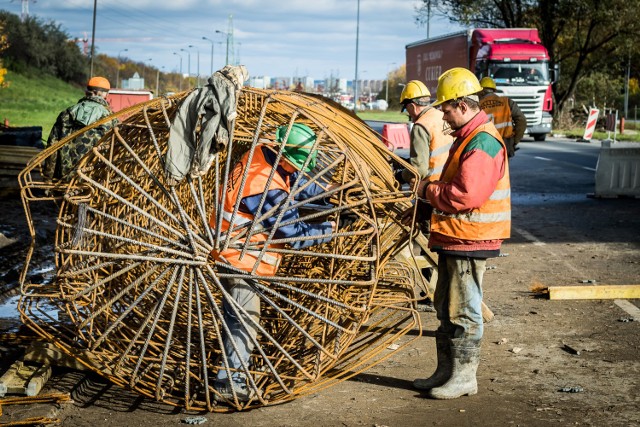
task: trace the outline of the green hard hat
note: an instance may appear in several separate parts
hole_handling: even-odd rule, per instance
[[[299,123],[294,123],[291,128],[285,147],[283,149],[283,154],[286,159],[298,169],[301,170],[307,158],[310,157],[305,172],[309,172],[315,167],[317,154],[316,150],[311,150],[317,137],[312,129],[306,125]],[[276,132],[276,138],[278,142],[282,142],[287,132],[288,125],[279,126]]]

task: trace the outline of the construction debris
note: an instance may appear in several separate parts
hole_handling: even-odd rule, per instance
[[[164,165],[168,138],[179,109],[189,93],[159,98],[117,113],[123,120],[80,162],[73,177],[63,182],[44,182],[37,173],[46,158],[56,153],[67,140],[46,149],[29,164],[19,177],[31,235],[36,236],[29,205],[54,198],[60,203],[55,246],[56,278],[50,285],[26,282],[33,245],[21,277],[22,297],[19,307],[23,321],[39,335],[73,357],[84,351],[83,364],[121,386],[126,386],[154,399],[189,409],[221,412],[275,404],[313,393],[362,372],[388,355],[387,346],[412,330],[422,330],[415,306],[414,278],[421,274],[414,265],[394,259],[412,233],[398,222],[402,212],[414,204],[414,192],[398,188],[389,160],[409,166],[385,147],[365,124],[342,107],[322,98],[299,93],[244,88],[238,92],[235,118],[227,116],[229,137],[212,145],[210,162],[199,159],[198,169],[181,180],[167,178]],[[286,255],[275,277],[240,273],[255,284],[262,306],[260,331],[250,365],[242,370],[253,398],[247,403],[227,400],[211,387],[218,370],[227,369],[221,337],[227,326],[222,315],[222,301],[240,309],[220,284],[220,278],[233,276],[224,265],[208,256],[213,249],[239,243],[208,225],[220,222],[219,189],[228,184],[232,168],[242,155],[264,143],[277,153],[283,146],[273,138],[277,127],[302,122],[316,132],[317,165],[305,178],[327,189],[324,197],[335,201],[333,209],[306,212],[301,220],[338,219],[347,211],[357,219],[350,226],[334,231],[331,242],[302,250],[276,249],[272,233],[261,250],[268,246]],[[43,306],[56,308],[58,316],[43,311]],[[399,349],[410,343],[416,336],[402,342]],[[246,234],[257,232],[252,225]],[[302,191],[294,186],[291,193]]]

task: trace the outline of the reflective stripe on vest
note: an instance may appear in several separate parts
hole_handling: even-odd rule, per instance
[[[275,173],[268,189],[266,188],[268,178],[273,167],[266,160],[260,144],[255,148],[253,157],[242,193],[240,195],[240,188],[241,180],[246,168],[249,152],[247,152],[235,166],[229,178],[227,190],[224,195],[221,231],[224,234],[232,230],[227,238],[232,240],[227,249],[220,252],[213,250],[211,255],[218,261],[226,261],[235,267],[244,271],[252,272],[261,252],[261,248],[268,237],[268,233],[259,233],[253,234],[248,243],[244,237],[233,240],[240,232],[246,232],[255,218],[253,214],[248,213],[238,210],[233,221],[233,229],[230,225],[236,200],[264,193],[269,190],[280,189],[288,193],[289,186],[279,173]],[[282,258],[281,254],[270,252],[264,252],[256,271],[257,275],[270,276],[275,274]],[[216,228],[216,216],[214,211],[209,220],[211,228]],[[253,232],[259,231],[263,229],[261,225],[255,225]],[[240,260],[240,253],[246,247],[244,256]],[[233,230],[239,226],[246,226],[238,230]],[[281,247],[284,245],[272,245],[272,247]]]
[[[510,186],[508,160],[505,144],[493,124],[489,122],[478,127],[458,145],[448,161],[441,179],[446,182],[451,182],[459,170],[460,157],[469,143],[478,133],[483,132],[487,133],[499,141],[503,148],[502,153],[504,160],[504,174],[499,180],[492,194],[482,206],[465,213],[448,213],[434,209],[431,218],[431,231],[464,240],[487,240],[504,239],[510,237],[511,219]]]
[[[418,124],[424,127],[428,132],[430,136],[430,142],[429,149],[430,153],[428,169],[426,179],[433,181],[439,180],[445,163],[448,157],[449,152],[454,140],[451,135],[445,135],[444,130],[445,123],[442,118],[444,113],[434,108],[430,108],[418,118],[414,124]]]
[[[509,138],[513,136],[513,127],[511,111],[507,97],[500,97],[494,94],[492,94],[484,97],[480,102],[481,109],[490,117],[499,133],[504,138]]]

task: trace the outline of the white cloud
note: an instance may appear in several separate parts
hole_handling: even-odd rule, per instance
[[[338,72],[342,78],[353,79],[355,72],[356,29],[357,0],[178,0],[166,2],[159,0],[98,0],[96,35],[96,51],[114,56],[128,48],[125,57],[146,62],[150,57],[152,66],[178,71],[179,59],[173,52],[183,55],[183,72],[189,68],[187,62],[190,56],[192,74],[196,71],[199,53],[201,74],[209,74],[211,45],[203,36],[215,41],[214,48],[214,69],[224,66],[226,50],[226,37],[215,31],[229,32],[229,15],[233,17],[233,43],[230,56],[234,57],[239,54],[240,61],[246,65],[252,75],[286,76],[307,74],[318,79]],[[405,45],[424,38],[426,33],[425,29],[416,27],[414,20],[414,7],[420,2],[413,0],[360,0],[359,51],[358,69],[366,75],[359,77],[384,79],[391,63],[402,65],[405,61]],[[40,0],[30,6],[32,14],[46,20],[55,20],[73,37],[91,36],[93,9],[93,0]],[[460,29],[441,18],[431,22],[431,34],[435,36]],[[21,13],[19,1],[6,8],[17,14]]]

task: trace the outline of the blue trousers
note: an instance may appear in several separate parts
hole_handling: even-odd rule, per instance
[[[484,273],[486,269],[486,259],[481,259],[446,255],[441,253],[438,262],[438,278],[434,298],[434,304],[439,322],[438,332],[445,334],[451,339],[461,339],[459,341],[479,342],[483,336],[482,299],[482,282]]]

